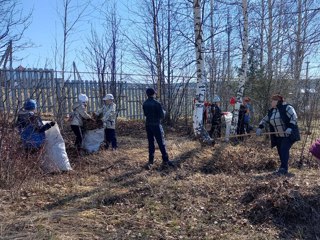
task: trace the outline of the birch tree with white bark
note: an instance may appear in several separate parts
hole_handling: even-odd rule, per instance
[[[195,135],[200,138],[205,142],[212,142],[212,139],[210,137],[203,124],[203,120],[204,104],[206,93],[205,75],[204,68],[204,64],[203,41],[202,23],[201,4],[201,0],[194,0],[193,3],[194,28],[195,36],[195,41],[196,63],[197,84],[196,87],[196,95],[194,101],[193,123],[193,127]]]
[[[242,15],[243,19],[242,28],[243,26],[242,33],[242,61],[240,71],[238,90],[237,89],[236,97],[237,101],[233,112],[233,116],[231,128],[231,134],[235,134],[236,132],[238,122],[240,105],[241,105],[244,91],[245,84],[247,79],[248,57],[248,5],[247,0],[242,0]]]

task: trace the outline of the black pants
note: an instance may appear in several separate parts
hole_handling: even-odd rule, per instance
[[[83,131],[81,127],[77,125],[71,125],[71,128],[75,135],[76,135],[76,139],[74,144],[77,148],[81,148],[82,147],[83,135]]]
[[[117,149],[117,141],[115,131],[115,129],[113,129],[105,128],[104,133],[105,131],[105,147],[108,148],[111,142],[111,144],[113,149]]]
[[[162,158],[163,162],[168,162],[169,160],[168,155],[166,149],[164,136],[164,132],[162,127],[160,124],[154,126],[146,125],[146,129],[148,141],[149,157],[149,163],[153,163],[154,160],[155,146],[154,142],[155,138],[158,144],[159,148],[159,149],[162,155]]]
[[[276,146],[280,160],[281,163],[280,168],[282,168],[287,171],[288,171],[289,153],[292,146],[292,141],[288,138],[290,137],[275,137]]]
[[[211,138],[220,138],[221,136],[221,123],[212,123],[211,130],[210,128],[209,134]]]

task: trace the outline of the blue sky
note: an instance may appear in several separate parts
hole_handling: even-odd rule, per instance
[[[53,54],[51,48],[54,43],[56,27],[58,23],[58,17],[56,11],[56,1],[48,0],[25,0],[21,2],[23,6],[23,11],[27,13],[33,10],[32,17],[32,22],[26,31],[24,37],[34,43],[35,45],[34,47],[27,49],[22,52],[18,53],[19,57],[23,58],[22,61],[15,63],[21,65],[25,67],[33,67],[44,64],[47,58]]]
[[[29,68],[44,68],[48,62],[50,68],[54,68],[54,56],[53,58],[55,42],[57,40],[60,45],[62,42],[62,27],[57,8],[57,4],[59,4],[61,9],[64,0],[21,0],[22,7],[25,14],[27,14],[33,10],[32,19],[32,23],[26,31],[24,37],[34,43],[34,47],[15,53],[15,57],[23,60],[13,62],[13,67],[21,66]],[[81,60],[77,55],[85,43],[86,34],[90,32],[90,24],[94,24],[99,25],[99,12],[96,10],[93,15],[87,18],[87,20],[76,26],[76,33],[70,36],[70,40],[73,42],[69,45],[68,60],[68,65],[67,70],[71,70],[71,65],[73,61],[75,61],[79,70],[82,71],[86,71],[86,70]],[[126,19],[127,15],[126,3],[130,2],[131,6],[135,6],[136,2],[135,0],[116,0],[118,8],[122,10],[119,11],[123,23]],[[312,76],[319,74],[319,65],[320,61],[318,57],[308,58],[306,60],[310,61],[310,66],[309,75]],[[96,5],[104,0],[91,0],[90,2]],[[72,2],[80,2],[83,0],[74,0]],[[57,69],[62,69],[58,65]]]
[[[50,69],[54,67],[54,48],[56,40],[61,47],[62,41],[62,25],[60,19],[58,8],[62,10],[63,0],[21,0],[22,7],[25,14],[26,14],[33,10],[32,17],[32,22],[24,34],[24,39],[30,41],[35,45],[32,47],[16,53],[16,58],[22,59],[13,63],[13,67],[16,67],[20,65],[27,68],[44,68],[48,63]],[[89,16],[76,26],[75,27],[76,31],[69,38],[71,43],[68,46],[68,64],[71,71],[71,65],[73,61],[75,61],[80,72],[81,71],[86,71],[85,67],[78,57],[79,49],[83,48],[86,37],[90,30],[90,25],[93,24],[99,26],[99,13],[96,9],[91,16]],[[127,0],[117,0],[117,7],[121,9],[120,13],[125,15],[126,8],[124,6]],[[97,5],[104,0],[92,0],[89,2],[93,5]],[[75,3],[79,0],[73,0],[72,3]],[[59,65],[57,69],[62,69]]]

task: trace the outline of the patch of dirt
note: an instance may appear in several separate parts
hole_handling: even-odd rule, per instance
[[[63,133],[71,164],[75,171],[71,173],[48,175],[43,174],[30,162],[26,162],[21,151],[17,149],[14,153],[19,154],[19,168],[26,169],[21,173],[13,172],[11,178],[16,181],[9,188],[0,190],[0,239],[7,239],[231,239],[316,239],[320,237],[320,193],[317,163],[307,155],[307,150],[303,156],[307,165],[301,169],[297,168],[301,154],[302,144],[296,144],[291,151],[290,170],[291,174],[284,176],[273,174],[279,164],[278,156],[275,149],[270,149],[268,140],[253,136],[236,145],[218,141],[215,146],[204,146],[191,138],[185,130],[165,128],[168,152],[177,167],[164,169],[161,165],[161,154],[157,148],[154,169],[148,171],[144,169],[148,156],[146,135],[143,121],[119,121],[117,127],[119,150],[116,152],[101,150],[97,153],[80,156],[73,147],[74,136],[68,127]],[[8,145],[14,146],[15,139]]]

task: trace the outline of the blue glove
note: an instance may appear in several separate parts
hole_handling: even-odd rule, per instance
[[[262,129],[260,128],[259,127],[256,131],[256,136],[261,136],[262,134]]]
[[[291,128],[287,128],[285,131],[286,134],[290,135],[292,133],[292,129]]]

